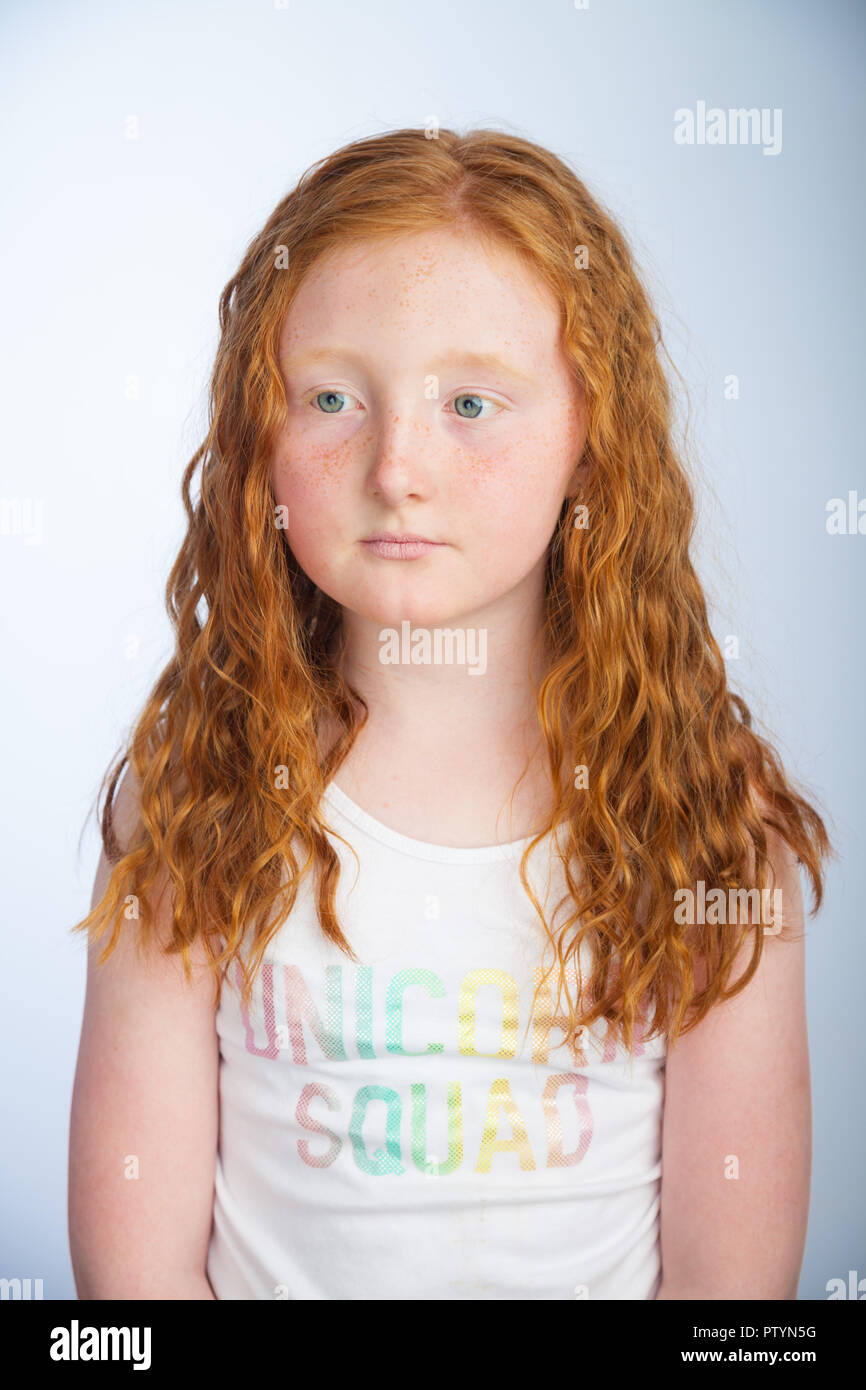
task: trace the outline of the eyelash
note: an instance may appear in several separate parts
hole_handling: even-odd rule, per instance
[[[476,392],[462,391],[455,394],[450,400],[454,401],[463,397],[474,398],[497,406],[497,410],[494,415],[470,417],[460,416],[455,413],[456,418],[469,421],[494,418],[503,410],[507,408],[495,399]],[[316,398],[321,395],[328,394],[346,396],[357,400],[353,393],[335,388],[323,388],[312,393],[308,402],[314,409],[318,409],[315,405]],[[337,415],[350,412],[338,411],[317,411],[322,414]]]

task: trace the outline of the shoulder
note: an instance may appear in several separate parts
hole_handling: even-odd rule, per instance
[[[170,876],[164,864],[158,864],[148,893],[149,925],[147,932],[141,932],[141,903],[134,893],[121,891],[115,910],[115,920],[119,919],[120,927],[113,950],[105,957],[106,935],[90,940],[88,954],[88,981],[97,974],[95,967],[100,958],[102,966],[115,959],[115,972],[122,961],[131,966],[133,959],[142,962],[146,959],[150,968],[158,967],[163,974],[185,978],[182,957],[172,948],[174,940],[174,893]],[[141,784],[132,767],[128,765],[112,797],[109,846],[114,857],[109,858],[104,844],[99,858],[91,897],[91,912],[103,903],[120,859],[131,851],[142,821]],[[206,972],[210,957],[202,939],[197,935],[189,947],[189,960],[200,975]]]
[[[801,1076],[807,1067],[805,1001],[805,913],[798,859],[778,827],[771,807],[764,797],[755,792],[752,799],[764,823],[767,868],[764,879],[771,909],[768,921],[754,915],[750,902],[748,920],[753,924],[739,949],[725,985],[726,994],[746,975],[755,954],[757,932],[762,936],[759,961],[752,977],[734,997],[717,1002],[696,1027],[675,1042],[669,1056],[684,1074],[703,1072],[715,1056],[734,1060],[750,1048],[767,1047],[777,1058],[781,1049],[787,1053],[794,1072]],[[707,963],[701,958],[694,962],[696,989],[703,989],[707,982]],[[754,879],[743,888],[755,886]]]

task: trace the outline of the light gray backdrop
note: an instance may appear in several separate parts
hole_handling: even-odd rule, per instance
[[[809,1236],[799,1296],[822,1300],[829,1278],[866,1275],[864,1045],[863,588],[866,535],[827,533],[829,499],[866,496],[863,444],[863,5],[795,0],[590,0],[437,0],[436,5],[338,0],[150,0],[142,4],[6,2],[0,20],[3,126],[3,434],[0,525],[3,660],[3,911],[0,1277],[43,1278],[46,1299],[75,1297],[66,1241],[67,1119],[86,979],[83,941],[67,930],[87,912],[99,846],[93,819],[79,855],[78,834],[102,772],[171,650],[161,591],[184,530],[179,475],[201,439],[207,377],[217,338],[217,299],[252,234],[308,164],[351,139],[405,125],[502,126],[562,153],[622,222],[656,297],[672,353],[689,389],[692,438],[703,469],[700,559],[718,639],[738,638],[730,676],[777,738],[788,765],[828,808],[843,860],[831,868],[826,910],[808,926],[808,1002],[814,1101],[814,1167]],[[676,111],[765,110],[767,135],[753,143],[678,143]]]

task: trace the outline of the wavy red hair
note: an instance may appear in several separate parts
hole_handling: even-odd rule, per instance
[[[269,457],[287,402],[276,355],[280,328],[306,271],[331,247],[454,224],[511,249],[552,289],[562,307],[562,342],[587,398],[587,527],[575,527],[565,502],[548,550],[545,642],[550,658],[537,692],[538,718],[547,744],[552,800],[548,829],[564,826],[567,918],[554,934],[527,881],[525,854],[520,873],[551,947],[569,1001],[562,1025],[571,1044],[579,1027],[601,1017],[631,1047],[638,1018],[646,1035],[688,1031],[715,1002],[742,990],[759,964],[765,933],[750,922],[733,931],[700,930],[674,922],[674,892],[700,879],[723,890],[768,882],[767,825],[779,833],[809,874],[817,912],[823,897],[822,859],[832,852],[822,817],[789,780],[771,743],[756,732],[746,702],[731,690],[689,550],[695,519],[691,484],[672,442],[671,393],[660,359],[661,330],[620,229],[565,162],[533,142],[494,130],[456,132],[404,129],[349,144],[312,166],[268,218],[219,298],[221,335],[211,382],[207,437],[187,466],[181,487],[189,525],[165,591],[177,643],[123,750],[103,780],[102,839],[112,870],[104,896],[72,931],[112,932],[99,961],[114,949],[133,894],[142,942],[155,932],[151,895],[160,878],[171,885],[172,940],[188,972],[193,942],[204,943],[220,998],[223,971],[237,960],[247,1004],[267,943],[291,913],[302,878],[315,867],[317,913],[323,933],[355,961],[334,910],[339,864],[319,803],[367,715],[363,699],[343,679],[330,655],[341,610],[301,572],[275,519]],[[137,824],[127,844],[119,845],[112,822],[118,779],[129,762],[136,781]],[[584,941],[592,946],[593,971],[580,1000],[572,999],[566,978]],[[755,939],[749,969],[730,990],[731,967],[749,930]],[[343,730],[325,757],[317,735],[327,714]],[[580,789],[559,770],[581,764],[589,770],[589,786]],[[191,482],[201,464],[200,494],[192,501]],[[699,955],[706,971],[699,989],[694,968]]]

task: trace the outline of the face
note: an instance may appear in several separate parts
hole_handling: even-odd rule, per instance
[[[543,598],[545,554],[564,499],[576,490],[585,437],[583,396],[560,349],[560,309],[547,287],[510,252],[454,229],[437,229],[377,241],[329,253],[310,270],[292,304],[281,333],[279,357],[289,410],[272,458],[271,477],[275,501],[288,509],[287,541],[302,570],[350,616],[389,626],[473,625]],[[414,548],[370,542],[381,534],[421,536],[437,544]]]

